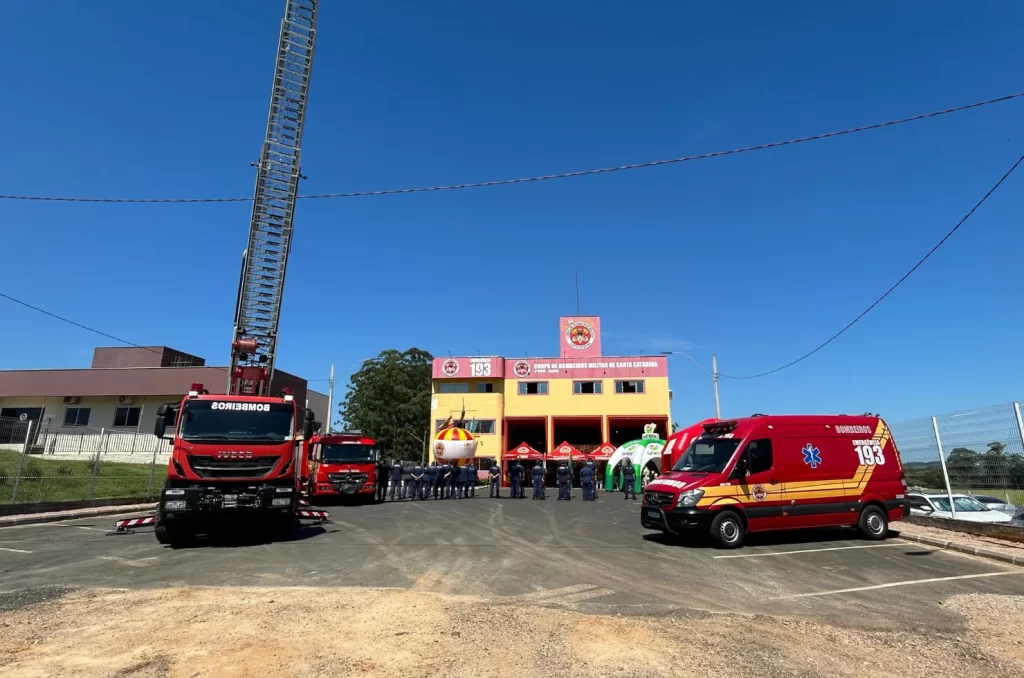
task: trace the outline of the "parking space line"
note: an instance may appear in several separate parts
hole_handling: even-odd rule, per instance
[[[17,549],[10,548],[0,547],[0,551],[5,551],[17,553],[28,554],[34,553],[32,551]]]
[[[1024,575],[1024,570],[1014,570],[962,575],[895,582],[859,587],[782,596],[771,598],[775,600],[796,599],[810,597],[816,597],[881,589],[920,584],[981,578],[1010,575]]]
[[[797,554],[859,549],[888,547],[903,546],[907,546],[907,543],[897,542],[881,544],[836,547],[828,547],[816,549],[806,549],[764,553],[756,553],[714,556],[713,559],[748,558],[778,556]]]
[[[48,524],[55,526],[67,527],[72,528],[84,530],[105,532],[104,533],[111,531],[112,530],[83,526],[67,524],[67,523],[54,522]]]

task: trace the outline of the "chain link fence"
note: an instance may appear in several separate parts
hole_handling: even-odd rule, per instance
[[[80,427],[73,432],[49,431],[32,420],[0,418],[0,504],[14,504],[64,502],[108,498],[131,498],[148,499],[157,495],[166,475],[166,465],[171,449],[170,442],[141,432],[98,429]]]
[[[1015,402],[891,424],[891,429],[900,453],[909,485],[926,491],[960,493],[997,498],[1012,506],[1024,507],[1024,423],[1021,418],[1021,402]]]

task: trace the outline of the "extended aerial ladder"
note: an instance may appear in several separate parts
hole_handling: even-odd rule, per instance
[[[274,371],[279,323],[287,263],[292,243],[294,216],[301,170],[301,143],[314,53],[318,0],[287,0],[281,27],[266,134],[258,163],[248,242],[243,258],[237,300],[227,394],[268,396]]]

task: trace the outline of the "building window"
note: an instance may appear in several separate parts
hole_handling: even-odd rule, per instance
[[[438,384],[438,393],[445,394],[450,394],[469,393],[469,383],[462,383],[442,382]]]
[[[477,420],[468,420],[464,422],[466,430],[473,434],[491,434],[495,433],[495,420]]]
[[[70,407],[65,410],[63,426],[70,427],[87,426],[89,421],[91,408],[72,408]]]
[[[545,381],[541,382],[518,382],[518,389],[519,395],[526,395],[531,394],[544,395],[548,395],[548,382]]]
[[[602,381],[573,381],[573,394],[602,394]]]
[[[113,427],[137,427],[139,423],[141,408],[137,407],[121,407],[116,409],[114,418]]]
[[[496,420],[481,420],[471,419],[461,422],[455,421],[454,425],[460,425],[472,434],[494,434],[496,431]],[[435,422],[435,431],[439,431],[448,419],[437,419]]]
[[[494,393],[494,384],[490,382],[481,382],[476,384],[476,393]]]
[[[645,392],[643,380],[617,380],[615,384],[616,393],[643,393]]]

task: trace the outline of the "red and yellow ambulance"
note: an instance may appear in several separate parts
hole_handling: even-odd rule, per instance
[[[691,441],[670,471],[645,486],[641,519],[642,526],[675,535],[692,530],[706,531],[718,545],[727,548],[740,547],[747,532],[855,525],[868,539],[885,539],[889,523],[907,515],[906,482],[899,454],[886,423],[879,416],[819,415],[756,416],[703,423],[701,433]]]

